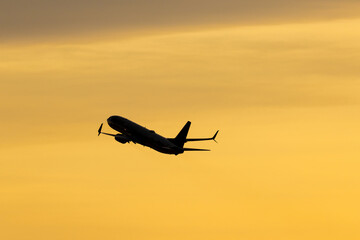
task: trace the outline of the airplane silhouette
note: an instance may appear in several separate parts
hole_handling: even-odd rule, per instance
[[[207,149],[183,148],[184,144],[189,141],[199,141],[212,140],[217,141],[215,139],[219,131],[218,129],[212,138],[186,138],[191,124],[189,120],[175,138],[166,138],[158,134],[153,131],[139,125],[125,118],[118,116],[110,116],[107,120],[109,126],[122,134],[113,134],[102,132],[103,122],[98,130],[98,136],[101,134],[107,135],[115,137],[115,140],[123,144],[132,142],[136,144],[137,143],[151,148],[159,152],[167,154],[173,154],[177,155],[182,153],[185,151],[211,151]]]

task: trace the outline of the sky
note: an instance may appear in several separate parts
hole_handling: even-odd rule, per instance
[[[106,1],[19,1],[0,2],[0,104],[2,133],[0,137],[0,238],[12,240],[73,239],[247,239],[252,240],[359,239],[360,193],[359,161],[360,79],[360,26],[359,3],[355,1],[221,1]],[[109,136],[97,136],[97,129],[110,115],[121,115],[167,137],[174,137],[188,120],[193,121],[188,137],[211,137],[219,128],[218,143],[210,142],[187,143],[185,147],[210,148],[211,152],[189,152],[177,156],[165,155],[139,145],[118,143]],[[114,133],[105,123],[103,131]]]

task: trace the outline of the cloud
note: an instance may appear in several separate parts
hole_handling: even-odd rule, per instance
[[[350,0],[343,1],[333,0],[302,1],[292,0],[287,1],[281,0],[260,0],[252,1],[238,0],[210,1],[200,0],[164,1],[160,0],[148,1],[143,0],[123,1],[93,1],[78,0],[70,1],[50,1],[42,0],[28,1],[24,0],[14,1],[5,0],[0,2],[0,40],[20,39],[25,40],[36,37],[53,36],[57,37],[62,36],[108,31],[127,32],[133,30],[185,26],[231,24],[239,24],[279,22],[293,20],[308,20],[328,18],[358,16],[360,3]]]

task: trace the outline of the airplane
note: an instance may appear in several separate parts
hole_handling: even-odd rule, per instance
[[[159,152],[167,154],[172,154],[176,155],[184,153],[184,151],[211,151],[208,149],[184,148],[184,143],[191,141],[199,141],[212,140],[216,142],[215,139],[219,131],[218,129],[212,138],[186,138],[191,124],[190,120],[187,122],[175,138],[166,138],[158,134],[153,130],[150,130],[131,121],[123,117],[119,116],[110,116],[107,120],[109,126],[116,131],[120,132],[120,134],[113,134],[102,132],[103,122],[100,126],[98,130],[98,136],[102,134],[115,137],[115,140],[123,144],[132,142],[136,144],[137,143],[151,148]]]

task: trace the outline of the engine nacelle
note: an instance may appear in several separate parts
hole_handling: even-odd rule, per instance
[[[115,137],[115,140],[119,142],[124,144],[131,141],[130,140],[128,137],[127,137],[121,134],[117,134]]]

